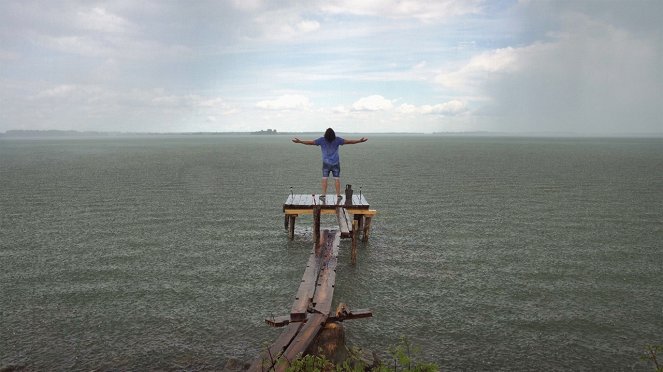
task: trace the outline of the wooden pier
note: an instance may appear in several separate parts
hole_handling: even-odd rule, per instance
[[[319,195],[296,195],[291,193],[284,204],[285,227],[290,239],[294,238],[295,224],[297,217],[308,214],[313,215],[314,242],[289,315],[269,318],[265,320],[267,324],[276,327],[286,327],[279,337],[251,363],[250,371],[285,371],[291,361],[304,353],[327,322],[370,317],[373,313],[368,309],[350,310],[343,304],[332,314],[332,304],[341,238],[352,238],[352,250],[351,257],[352,263],[356,262],[357,241],[361,232],[364,241],[368,241],[372,219],[377,211],[369,209],[369,204],[362,195],[356,195],[347,200],[345,196],[327,195],[323,197]],[[320,226],[320,214],[336,214],[339,228],[321,231]]]

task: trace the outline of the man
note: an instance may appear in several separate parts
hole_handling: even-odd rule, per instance
[[[338,150],[340,145],[361,143],[367,141],[367,138],[363,137],[358,140],[347,140],[336,136],[334,131],[332,128],[328,128],[325,133],[324,136],[314,140],[303,141],[295,137],[292,141],[295,143],[299,143],[307,145],[316,145],[321,147],[323,164],[322,169],[322,195],[326,195],[329,174],[332,173],[335,181],[335,185],[336,195],[341,196],[340,169],[340,160]]]

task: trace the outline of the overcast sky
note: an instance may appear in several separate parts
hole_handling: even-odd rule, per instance
[[[629,0],[618,1],[344,0],[112,1],[52,1],[0,0],[0,132],[12,129],[47,129],[144,132],[247,131],[272,128],[281,131],[321,131],[330,126],[342,132],[430,132],[489,131],[534,133],[623,134],[663,134],[663,1]]]

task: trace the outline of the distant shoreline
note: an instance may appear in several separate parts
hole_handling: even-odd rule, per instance
[[[9,130],[0,134],[0,138],[62,138],[111,137],[169,136],[218,135],[222,136],[229,135],[255,135],[260,136],[291,135],[307,135],[318,136],[322,132],[280,132],[269,130],[238,132],[117,132],[62,130]],[[576,133],[534,132],[515,133],[503,132],[472,131],[464,132],[347,132],[338,131],[339,133],[350,134],[375,135],[406,135],[466,137],[519,137],[542,138],[663,138],[663,133],[620,133],[610,134]]]

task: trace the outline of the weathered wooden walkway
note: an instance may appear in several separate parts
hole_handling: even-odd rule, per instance
[[[373,314],[367,309],[351,311],[341,306],[334,314],[331,310],[336,277],[336,269],[341,238],[352,238],[352,263],[356,261],[356,243],[360,229],[363,228],[364,241],[368,240],[371,218],[376,215],[376,210],[370,210],[368,203],[361,195],[352,197],[352,202],[344,203],[344,196],[339,199],[334,195],[328,195],[321,200],[319,195],[297,195],[291,194],[284,205],[285,225],[291,240],[294,236],[295,219],[302,214],[312,214],[314,218],[314,243],[293,303],[289,315],[267,318],[267,324],[277,327],[286,326],[281,335],[251,364],[250,371],[284,371],[290,362],[306,351],[326,322],[369,317]],[[339,225],[337,229],[320,231],[320,214],[336,214]]]

